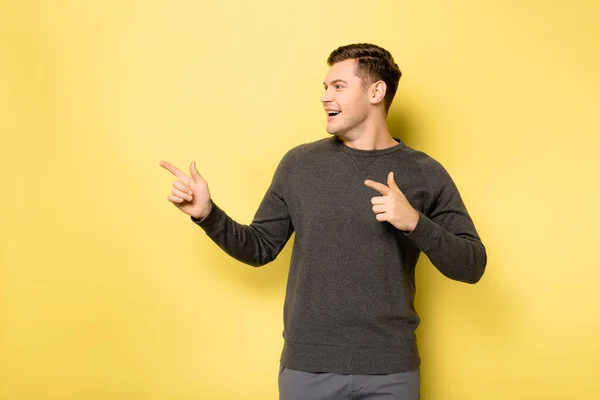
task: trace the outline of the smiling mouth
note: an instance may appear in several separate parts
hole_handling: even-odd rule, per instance
[[[331,117],[335,116],[341,113],[341,111],[328,111],[327,114],[330,118]]]

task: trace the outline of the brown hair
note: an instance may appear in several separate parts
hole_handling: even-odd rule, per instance
[[[365,87],[369,84],[377,80],[383,80],[386,84],[387,88],[385,98],[385,103],[386,111],[388,111],[395,96],[400,78],[402,74],[389,51],[375,45],[366,43],[359,43],[342,46],[333,51],[328,58],[327,62],[329,66],[348,59],[357,59],[355,74],[361,78]]]

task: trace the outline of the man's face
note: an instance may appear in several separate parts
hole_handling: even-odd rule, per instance
[[[370,107],[370,103],[368,99],[368,92],[364,87],[361,78],[355,74],[356,63],[356,59],[349,59],[337,63],[331,66],[325,78],[325,92],[321,99],[327,114],[327,132],[331,134],[340,135],[344,135],[364,122],[367,117]]]

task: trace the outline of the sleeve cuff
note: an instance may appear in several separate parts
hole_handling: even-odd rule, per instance
[[[197,225],[201,227],[209,236],[219,233],[224,227],[225,215],[224,211],[219,208],[213,201],[210,213],[206,216],[204,218],[200,219],[190,216],[191,220]]]
[[[440,226],[439,226],[420,211],[418,211],[419,215],[419,219],[413,231],[409,233],[404,233],[406,237],[412,240],[415,245],[423,252],[429,251],[438,238],[440,233]]]

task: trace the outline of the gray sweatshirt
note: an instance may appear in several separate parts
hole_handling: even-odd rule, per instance
[[[447,171],[431,157],[407,146],[400,140],[391,148],[367,151],[347,147],[335,136],[324,139],[295,147],[284,156],[250,225],[238,224],[214,203],[210,214],[201,221],[192,218],[220,248],[239,261],[254,266],[262,266],[274,260],[294,231],[295,235],[284,306],[284,346],[280,361],[285,367],[310,372],[330,372],[342,374],[387,374],[417,369],[421,365],[414,334],[420,320],[414,308],[415,286],[415,266],[421,252],[425,253],[436,268],[448,278],[469,283],[476,283],[485,271],[486,252],[458,191]],[[386,184],[389,171],[394,171],[395,182],[419,214],[419,222],[411,233],[402,232],[387,222],[378,222],[372,210],[371,198],[382,194],[364,185],[364,180],[369,179]]]

